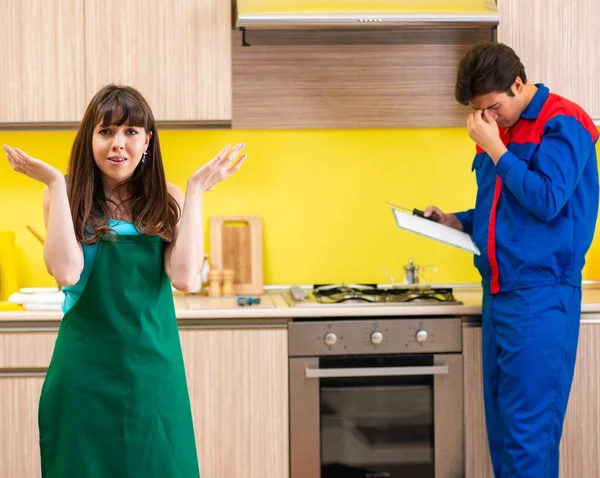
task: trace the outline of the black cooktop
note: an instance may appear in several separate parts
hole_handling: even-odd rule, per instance
[[[421,302],[432,303],[444,303],[449,302],[456,303],[458,302],[454,296],[452,288],[428,286],[424,285],[408,286],[404,287],[400,286],[383,286],[375,284],[314,284],[312,292],[317,303],[330,304],[347,302],[386,303]]]

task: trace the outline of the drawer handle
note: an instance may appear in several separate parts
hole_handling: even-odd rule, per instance
[[[0,371],[0,378],[24,378],[45,377],[47,372],[47,371],[43,370],[17,370],[13,371]]]

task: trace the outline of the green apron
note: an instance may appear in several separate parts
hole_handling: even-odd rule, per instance
[[[120,235],[116,241],[101,240],[91,274],[80,298],[62,319],[51,362],[40,397],[39,422],[42,478],[199,478],[199,472],[191,412],[183,360],[170,283],[164,270],[162,241],[159,237],[139,235]]]

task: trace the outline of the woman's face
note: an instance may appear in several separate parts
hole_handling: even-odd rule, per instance
[[[104,180],[117,184],[131,177],[142,158],[143,153],[147,150],[151,135],[146,133],[143,127],[137,127],[126,125],[113,125],[105,126],[98,124],[94,130],[92,140],[92,149],[95,162],[102,174]]]

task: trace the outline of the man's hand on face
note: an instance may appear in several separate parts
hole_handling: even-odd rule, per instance
[[[487,110],[476,111],[468,115],[467,120],[467,128],[469,135],[473,141],[489,154],[495,164],[497,163],[500,158],[507,150],[500,137],[499,128],[492,114]]]

